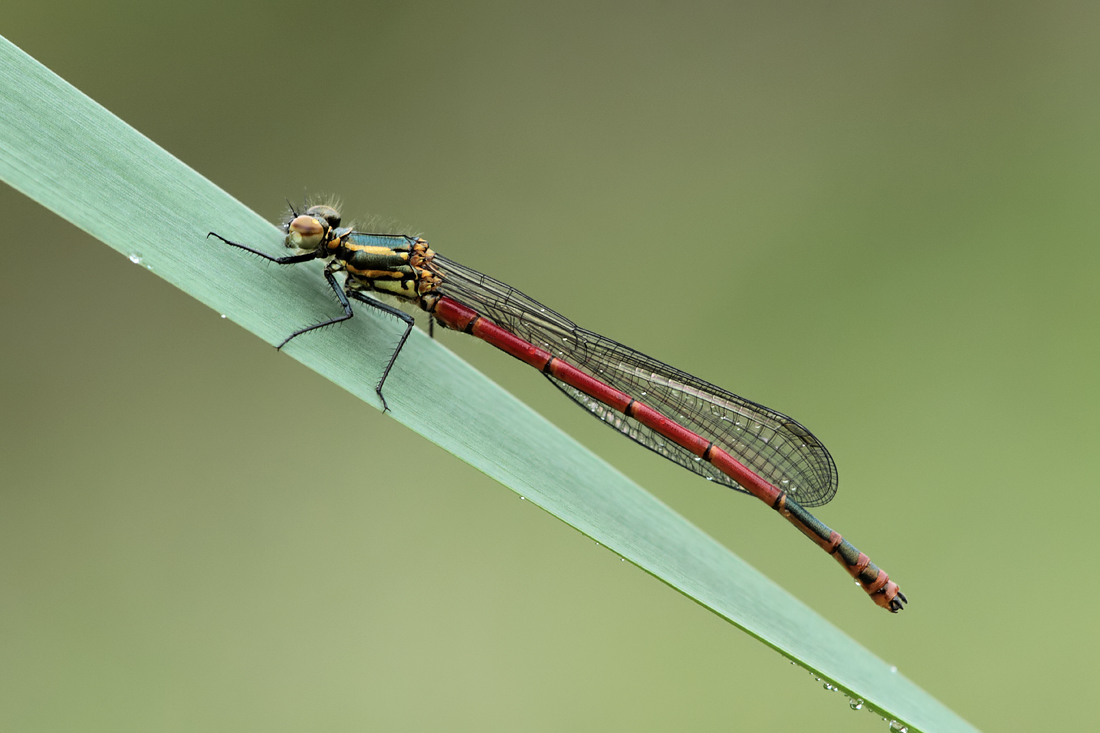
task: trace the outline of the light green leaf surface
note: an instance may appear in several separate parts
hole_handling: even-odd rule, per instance
[[[846,692],[915,731],[974,731],[970,725],[796,599],[420,331],[416,329],[387,384],[387,398],[394,418]],[[279,268],[204,238],[210,229],[279,254],[282,234],[245,206],[0,37],[0,179],[274,345],[300,325],[331,311],[332,302],[314,266]],[[291,356],[377,408],[373,385],[401,327],[395,320],[360,312],[360,316],[330,331],[329,338],[296,340],[286,350]],[[780,693],[764,691],[777,704]],[[868,604],[867,613],[884,613]]]

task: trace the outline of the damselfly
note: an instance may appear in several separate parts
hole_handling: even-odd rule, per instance
[[[788,416],[741,397],[581,327],[502,282],[436,254],[422,238],[402,235],[365,233],[341,226],[340,214],[331,207],[317,204],[300,215],[295,211],[285,225],[285,246],[297,253],[277,258],[211,232],[219,240],[279,264],[295,264],[317,259],[326,262],[323,275],[342,306],[343,314],[291,333],[278,347],[305,333],[354,317],[350,298],[403,320],[406,327],[375,388],[386,411],[382,388],[413,327],[413,317],[366,294],[372,291],[418,305],[442,326],[476,336],[541,371],[559,389],[593,415],[645,447],[707,479],[761,499],[837,560],[878,605],[896,613],[908,601],[895,583],[865,555],[805,509],[828,503],[837,491],[837,471],[831,455],[811,432]]]

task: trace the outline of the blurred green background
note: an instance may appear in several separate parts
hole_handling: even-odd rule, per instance
[[[349,218],[373,215],[430,239],[436,250],[513,284],[587,326],[800,419],[830,446],[841,471],[840,495],[818,514],[887,568],[913,601],[897,618],[875,609],[827,558],[754,502],[702,481],[599,426],[532,371],[473,339],[443,333],[448,345],[981,728],[988,730],[1089,729],[1098,717],[1087,700],[1100,680],[1095,541],[1098,414],[1100,7],[1091,2],[1013,3],[508,4],[394,3],[146,3],[7,0],[2,34],[255,210],[277,219],[287,197],[336,192]],[[74,228],[6,187],[0,190],[9,254],[0,271],[0,406],[0,727],[6,730],[880,730],[886,727],[739,631]]]

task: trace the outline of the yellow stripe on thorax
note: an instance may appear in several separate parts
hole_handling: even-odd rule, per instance
[[[344,248],[352,252],[363,252],[374,255],[388,256],[393,255],[398,255],[404,260],[408,260],[408,253],[402,253],[396,252],[393,248],[376,245],[361,245],[348,242],[343,243]]]

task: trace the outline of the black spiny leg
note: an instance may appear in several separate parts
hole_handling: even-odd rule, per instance
[[[350,291],[351,297],[371,307],[394,316],[405,322],[406,328],[396,348],[390,358],[376,387],[376,391],[382,403],[384,412],[388,411],[388,406],[382,393],[382,387],[415,324],[414,318],[400,310],[368,297],[357,291]],[[325,277],[344,310],[342,315],[296,331],[283,340],[276,348],[280,350],[291,340],[305,333],[350,319],[354,314],[346,293],[337,281],[333,271],[327,266],[324,272]],[[322,254],[320,249],[313,252],[283,257],[274,257],[251,247],[228,240],[211,231],[206,237],[213,236],[227,244],[244,250],[278,264],[296,264],[316,259]],[[410,240],[411,238],[400,235],[385,235]]]
[[[406,328],[390,358],[376,387],[376,392],[382,403],[384,412],[388,411],[388,407],[382,392],[383,385],[414,326],[415,320],[412,316],[398,309],[371,298],[358,291],[351,291],[349,296],[371,307],[394,316],[405,322]]]
[[[280,350],[291,340],[305,333],[353,318],[354,314],[346,293],[337,281],[330,264],[323,272],[326,280],[337,297],[344,310],[344,314],[322,322],[297,330],[284,339],[276,348]]]
[[[295,331],[275,347],[280,351],[289,341],[305,333],[349,319],[354,315],[348,299],[343,290],[337,282],[332,271],[327,266],[324,273],[327,281],[340,302],[344,310],[343,315]],[[306,253],[281,257],[274,257],[245,245],[228,240],[211,231],[206,237],[214,236],[226,244],[239,248],[275,263],[283,265],[297,264],[316,259],[321,255],[321,249]]]
[[[315,259],[320,255],[320,250],[303,254],[293,255],[282,257],[274,257],[265,253],[242,244],[231,241],[213,232],[209,232],[207,238],[213,236],[225,243],[259,256],[274,263],[287,265],[292,264],[297,264]]]

